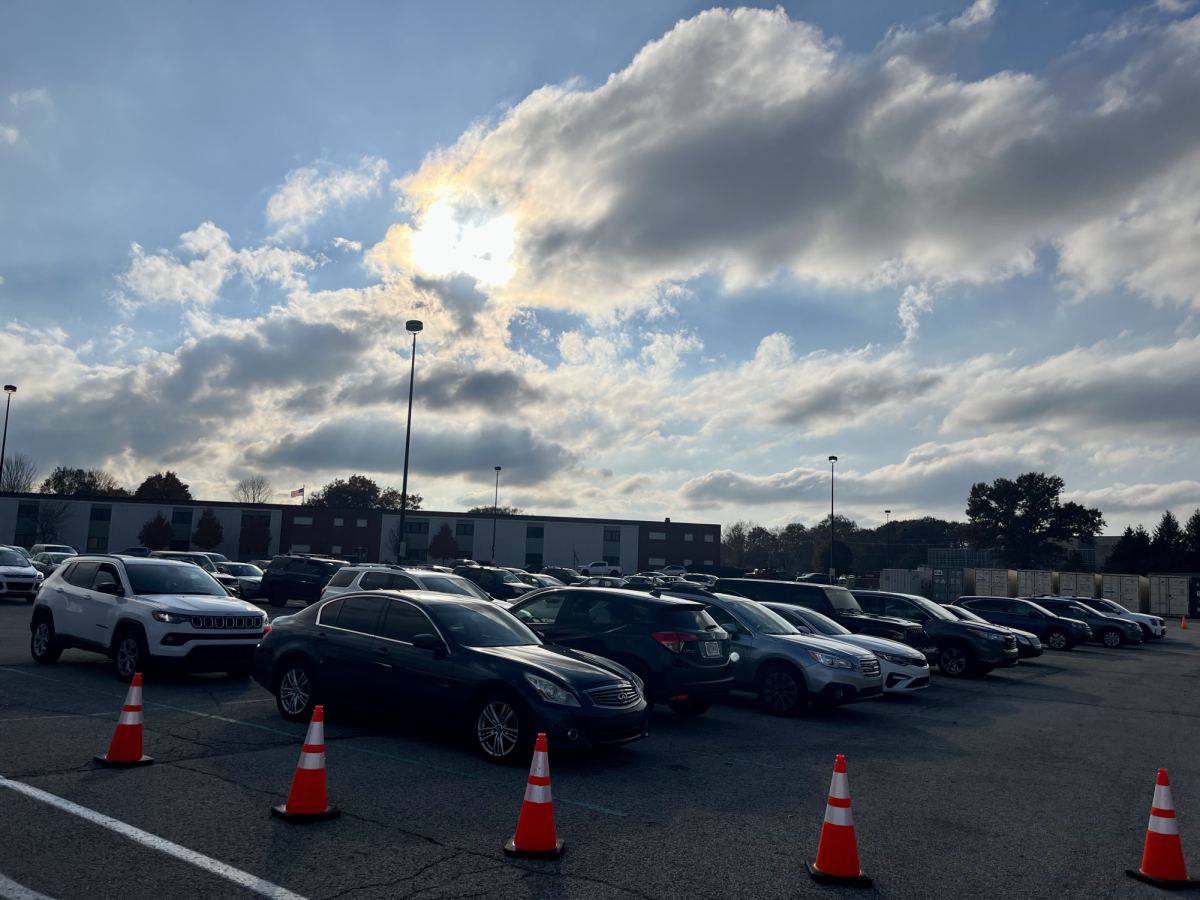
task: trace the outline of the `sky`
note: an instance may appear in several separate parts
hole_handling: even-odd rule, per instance
[[[266,474],[279,495],[358,472],[400,487],[411,343],[405,321],[420,319],[409,485],[434,509],[491,503],[495,465],[502,466],[499,500],[536,514],[813,524],[829,511],[829,455],[837,455],[837,510],[865,525],[922,514],[962,519],[970,484],[1038,469],[1063,477],[1069,498],[1103,510],[1108,532],[1200,506],[1200,322],[1200,4],[1194,2],[831,0],[732,9],[688,2],[160,3],[0,4],[0,379],[17,384],[7,444],[41,466],[105,467],[127,486],[169,467],[205,499],[226,499],[239,477]]]

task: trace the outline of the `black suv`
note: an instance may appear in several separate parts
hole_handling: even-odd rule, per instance
[[[572,568],[556,567],[541,567],[540,574],[548,575],[557,579],[567,585],[576,584],[584,579],[576,569]]]
[[[569,587],[540,590],[513,605],[510,612],[551,645],[555,644],[613,659],[636,674],[645,685],[648,702],[666,702],[677,714],[694,716],[704,714],[715,696],[727,694],[733,686],[729,636],[705,610],[705,603],[632,591]]]
[[[305,556],[284,556],[275,556],[263,572],[260,590],[272,607],[284,607],[290,599],[299,599],[311,604],[320,599],[321,592],[336,571],[348,564],[342,560]]]
[[[760,602],[772,602],[807,607],[833,619],[851,632],[890,639],[908,644],[928,655],[936,651],[932,642],[920,625],[908,620],[867,614],[852,594],[846,587],[806,583],[741,578],[721,578],[711,590],[738,594]]]
[[[933,660],[944,674],[955,678],[971,674],[985,674],[997,667],[1016,666],[1020,657],[1017,639],[1008,628],[965,622],[924,597],[880,591],[852,590],[853,595],[865,611],[871,614],[903,619],[918,623],[931,638],[936,648]]]
[[[453,568],[453,574],[461,576],[473,582],[493,598],[498,600],[515,601],[536,588],[525,583],[509,570],[498,567],[462,566]]]
[[[1078,644],[1093,639],[1092,629],[1082,621],[1059,616],[1031,601],[1022,599],[969,596],[963,596],[954,601],[954,605],[964,607],[991,623],[1002,626],[1009,626],[1036,634],[1041,642],[1055,650],[1068,650]]]

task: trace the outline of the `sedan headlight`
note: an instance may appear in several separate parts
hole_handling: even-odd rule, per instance
[[[875,651],[875,656],[882,660],[901,666],[922,666],[925,662],[924,658],[918,658],[890,653],[886,653]]]
[[[190,616],[182,614],[160,610],[154,610],[152,614],[154,619],[160,622],[171,624],[183,624],[190,621]]]
[[[975,629],[968,629],[969,632],[984,639],[996,642],[1004,642],[1005,638],[1004,634],[987,631],[983,631]]]
[[[1024,644],[1029,645],[1029,638],[1022,634],[1018,633],[1015,635],[1018,642]]]
[[[548,680],[526,671],[523,676],[544,701],[560,705],[577,707],[581,706],[580,702],[572,693]]]
[[[820,664],[827,667],[832,668],[853,669],[852,663],[848,660],[838,656],[813,650],[808,650],[809,654]]]

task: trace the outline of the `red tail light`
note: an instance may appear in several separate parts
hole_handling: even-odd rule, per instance
[[[271,633],[273,628],[272,624],[268,620],[264,626],[262,636],[264,637]]]
[[[680,653],[684,642],[697,642],[701,640],[697,634],[684,632],[658,632],[652,634],[652,637],[673,653]]]

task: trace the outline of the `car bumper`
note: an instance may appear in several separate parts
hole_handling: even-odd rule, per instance
[[[1019,643],[1017,649],[1020,659],[1036,658],[1044,654],[1044,650],[1040,645],[1036,648],[1031,645],[1023,644]]]
[[[930,684],[930,670],[928,666],[922,667],[890,665],[882,669],[883,692],[900,694],[911,693],[927,688]]]
[[[734,678],[731,665],[719,670],[721,675],[699,681],[694,672],[684,672],[676,673],[669,670],[651,696],[655,702],[666,702],[672,698],[685,697],[714,697],[728,694],[734,688]]]
[[[249,643],[216,643],[180,648],[178,653],[164,654],[163,650],[170,650],[174,648],[157,647],[152,654],[153,661],[157,666],[189,672],[227,671],[232,668],[248,668],[254,663],[256,645]]]
[[[983,646],[979,646],[985,642],[981,642],[974,645],[975,652],[980,663],[1000,667],[1016,665],[1020,658],[1021,646],[1018,641],[1017,649],[1007,649],[1002,646],[992,642],[988,642]]]
[[[546,734],[549,746],[556,749],[587,749],[625,744],[648,737],[648,706],[644,701],[629,710],[586,709],[558,707],[542,703],[534,704],[531,709],[535,730]]]

